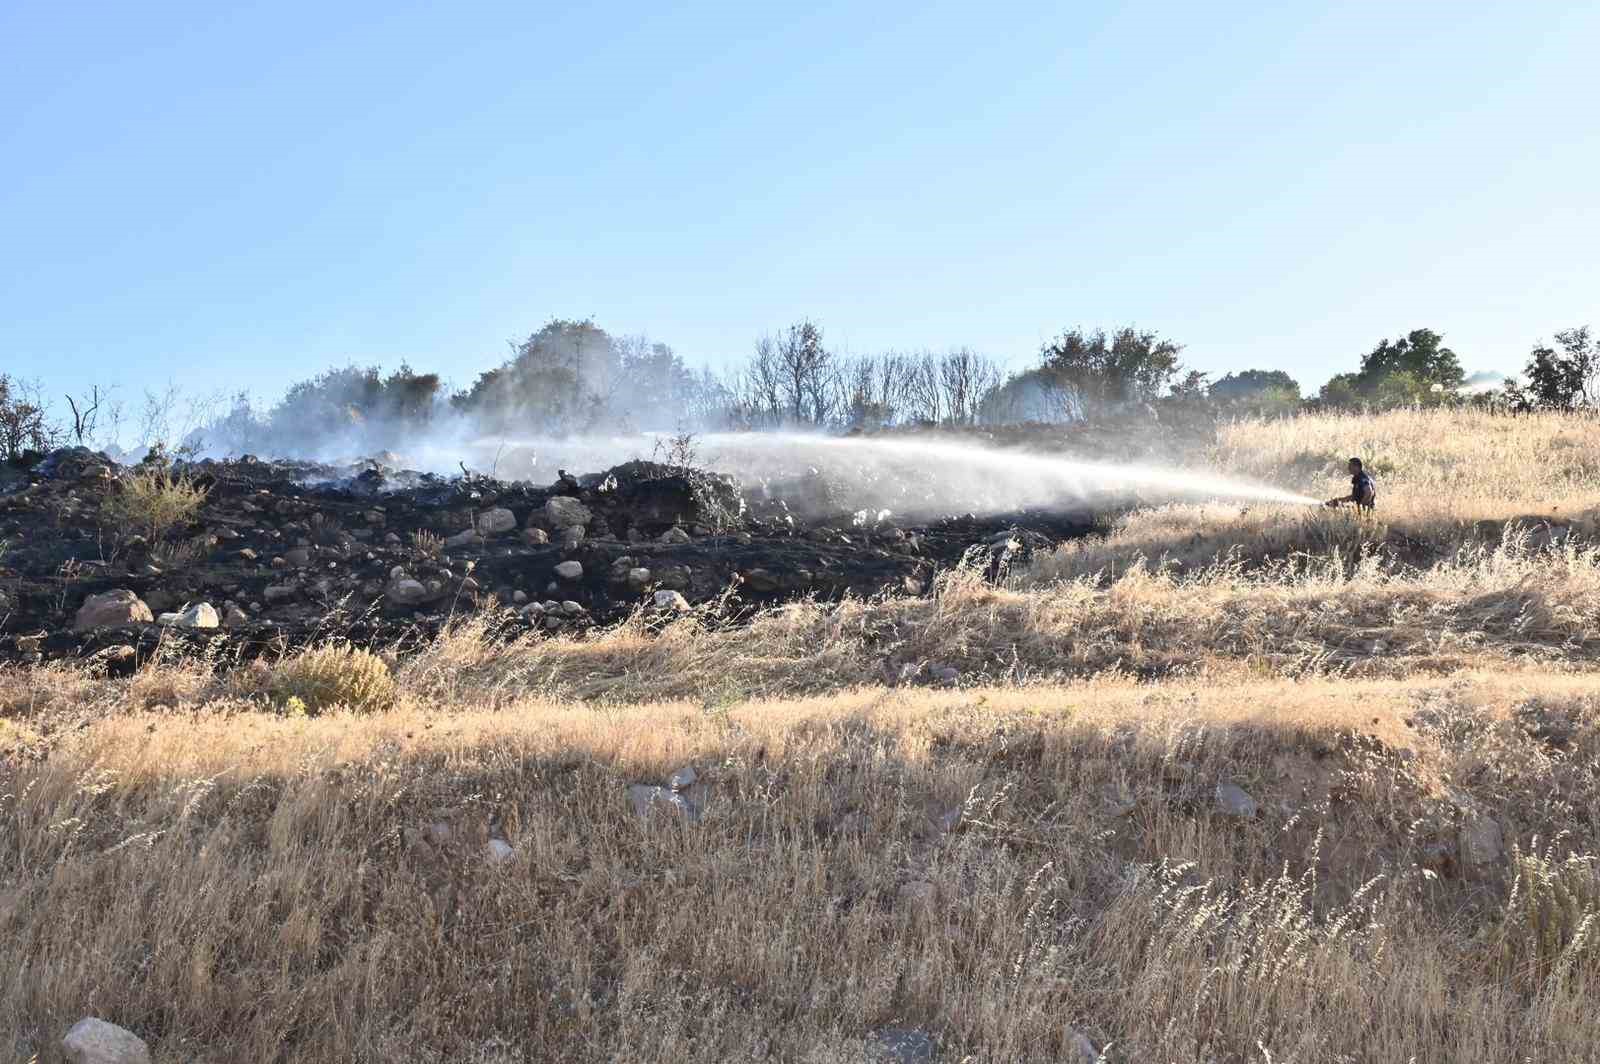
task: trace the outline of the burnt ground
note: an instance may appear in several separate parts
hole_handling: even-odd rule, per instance
[[[108,504],[136,473],[100,455],[77,448],[0,473],[0,662],[94,657],[127,669],[159,648],[237,658],[276,652],[332,635],[383,647],[430,636],[453,615],[492,605],[506,631],[565,631],[615,622],[639,609],[669,611],[682,605],[661,591],[677,591],[690,606],[715,601],[723,618],[782,601],[922,590],[936,571],[968,559],[994,572],[1062,540],[1093,532],[1094,515],[1081,511],[888,518],[830,510],[828,488],[805,478],[763,485],[757,500],[727,478],[643,461],[545,487],[467,475],[451,478],[386,469],[374,461],[351,467],[253,460],[189,463],[178,468],[207,491],[195,517],[152,543],[112,520]],[[168,622],[85,628],[74,625],[79,609],[91,596],[119,589],[132,591],[157,619],[203,602],[216,608],[221,627],[194,628]],[[568,501],[578,502],[588,521],[574,532]],[[577,561],[583,570],[575,579],[558,575],[557,565]]]

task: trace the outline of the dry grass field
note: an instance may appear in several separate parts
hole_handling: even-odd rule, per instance
[[[994,587],[963,571],[945,575],[927,596],[782,608],[736,628],[696,615],[663,628],[642,619],[589,637],[492,642],[477,618],[390,664],[331,646],[274,666],[235,669],[171,660],[119,681],[62,667],[0,673],[0,1055],[55,1062],[65,1028],[91,1014],[137,1031],[159,1061],[855,1061],[873,1058],[885,1029],[925,1032],[941,1061],[1406,1062],[1593,1061],[1600,1035],[1600,552],[1600,427],[1593,419],[1401,412],[1370,418],[1321,417],[1225,427],[1210,463],[1324,497],[1339,492],[1343,457],[1366,455],[1380,483],[1379,518],[1271,507],[1181,507],[1134,513],[1102,539],[1068,545]],[[699,776],[679,797],[637,810],[628,786],[661,783],[687,765]]]

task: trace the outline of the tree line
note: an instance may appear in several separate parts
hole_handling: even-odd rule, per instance
[[[1459,359],[1434,329],[1420,329],[1377,343],[1351,372],[1338,374],[1310,397],[1281,369],[1246,369],[1215,378],[1182,365],[1182,344],[1140,327],[1065,331],[1044,343],[1030,366],[1009,372],[999,360],[969,348],[850,355],[829,347],[821,325],[806,319],[757,340],[744,362],[723,373],[691,368],[670,346],[641,337],[615,336],[588,320],[554,319],[509,348],[506,359],[455,390],[438,373],[346,366],[292,384],[277,403],[261,408],[245,393],[223,400],[149,391],[132,412],[101,389],[65,398],[70,417],[55,418],[41,387],[0,373],[0,459],[67,443],[102,444],[131,437],[136,449],[218,453],[305,453],[312,442],[341,446],[348,454],[403,447],[420,434],[440,429],[506,437],[656,430],[755,430],[799,427],[840,431],[918,424],[958,427],[1032,422],[1061,423],[1131,408],[1179,408],[1212,416],[1281,416],[1304,410],[1376,409],[1470,403],[1510,413],[1600,406],[1600,346],[1587,327],[1567,329],[1532,347],[1522,377],[1471,390]]]

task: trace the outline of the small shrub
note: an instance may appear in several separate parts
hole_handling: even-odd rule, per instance
[[[344,644],[330,644],[308,649],[282,661],[274,668],[269,687],[273,699],[292,713],[314,715],[338,705],[364,712],[378,712],[391,707],[395,702],[397,688],[387,664],[372,652]]]
[[[420,559],[429,560],[436,560],[443,555],[444,542],[442,537],[425,529],[413,532],[410,537],[412,549]]]
[[[153,546],[170,529],[193,518],[198,512],[206,497],[206,489],[198,486],[186,475],[152,465],[137,470],[105,504],[105,513],[112,523],[125,529],[143,533]]]

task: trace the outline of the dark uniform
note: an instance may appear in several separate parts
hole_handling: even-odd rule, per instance
[[[1357,507],[1366,511],[1372,511],[1375,506],[1375,496],[1376,492],[1375,483],[1370,475],[1363,470],[1354,474],[1351,479],[1352,490],[1351,497]]]

